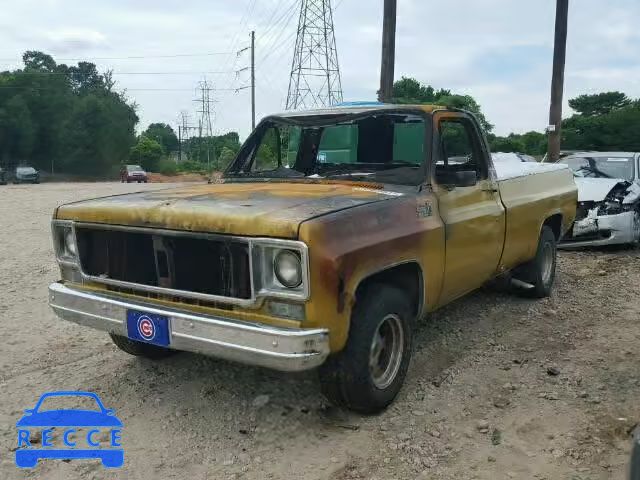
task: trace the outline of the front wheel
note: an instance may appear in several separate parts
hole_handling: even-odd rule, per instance
[[[400,290],[394,287],[383,285],[373,285],[357,303],[353,312],[347,345],[343,351],[329,359],[320,369],[320,378],[323,394],[334,403],[364,414],[373,414],[382,411],[395,399],[403,384],[411,357],[414,318],[410,299]]]
[[[125,337],[109,333],[110,336],[114,344],[121,350],[131,355],[145,357],[151,359],[161,359],[175,354],[176,352],[170,349],[140,342],[133,341]]]

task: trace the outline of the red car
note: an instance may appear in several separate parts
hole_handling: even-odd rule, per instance
[[[126,182],[127,183],[136,182],[140,183],[142,182],[147,183],[148,179],[147,174],[140,166],[136,165],[125,165],[121,170],[120,175],[122,183]]]

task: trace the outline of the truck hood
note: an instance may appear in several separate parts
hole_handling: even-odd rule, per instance
[[[57,219],[72,220],[83,222],[169,229],[212,233],[285,238],[297,238],[299,225],[306,220],[351,207],[388,199],[403,194],[352,184],[274,182],[270,183],[232,183],[189,186],[106,197],[67,204],[59,207],[55,215]]]
[[[630,183],[622,179],[596,178],[591,178],[575,177],[575,182],[578,189],[578,202],[592,201],[599,202],[604,200],[614,187],[619,184],[627,185]]]

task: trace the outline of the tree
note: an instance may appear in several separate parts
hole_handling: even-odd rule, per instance
[[[157,141],[141,134],[137,143],[131,148],[130,155],[130,161],[140,165],[144,169],[148,171],[157,171],[164,153],[163,148]]]
[[[229,164],[235,159],[236,153],[226,146],[222,148],[220,156],[218,157],[219,169],[222,170],[226,169]]]
[[[156,141],[163,147],[165,153],[170,153],[178,150],[178,139],[174,131],[170,125],[162,123],[152,123],[143,133],[143,135]]]
[[[540,132],[531,131],[524,134],[518,134],[512,133],[505,137],[498,136],[491,134],[488,135],[489,144],[492,152],[510,152],[523,153],[534,156],[542,156],[546,152],[547,144],[547,140],[546,135]]]
[[[605,115],[614,111],[631,105],[632,101],[623,92],[614,91],[591,95],[581,95],[575,98],[569,100],[569,106],[579,114],[586,116]]]
[[[442,89],[436,92],[432,86],[422,85],[417,79],[402,76],[401,80],[395,82],[393,89],[394,103],[409,104],[421,104],[436,103],[440,98],[451,95],[451,91]]]
[[[11,71],[0,72],[0,152],[0,161],[4,167],[11,167],[22,161],[30,163],[36,168],[49,170],[55,165],[55,172],[83,173],[98,175],[110,174],[119,164],[127,159],[130,148],[136,141],[135,126],[138,121],[135,104],[128,101],[123,94],[116,92],[110,71],[102,75],[93,63],[85,62],[69,66],[57,63],[50,55],[36,51],[26,51],[23,56],[24,68]]]
[[[393,95],[394,95],[393,102],[403,104],[434,104],[464,109],[473,113],[476,117],[484,130],[489,132],[493,129],[493,125],[488,122],[482,112],[480,106],[474,98],[468,95],[463,95],[453,94],[450,90],[442,89],[436,91],[432,86],[421,84],[418,80],[408,77],[402,77],[400,80],[394,83]]]

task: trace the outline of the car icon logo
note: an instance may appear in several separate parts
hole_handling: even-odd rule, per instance
[[[145,316],[141,316],[138,321],[138,332],[142,338],[148,341],[152,340],[155,336],[155,327],[153,321],[149,317]]]
[[[18,428],[18,448],[15,452],[15,464],[21,468],[34,468],[39,459],[88,459],[99,458],[106,468],[120,468],[124,461],[124,454],[120,444],[122,422],[115,416],[114,410],[105,408],[96,393],[77,391],[58,391],[43,394],[33,409],[25,409],[25,415],[15,424]],[[98,410],[72,409],[63,409],[47,410],[42,407],[43,402],[50,397],[83,397],[95,400]],[[52,443],[52,433],[54,428],[63,429],[62,439],[66,448],[55,448]],[[30,440],[31,430],[42,428],[41,438],[42,448],[33,448]],[[109,448],[104,448],[97,436],[102,431],[109,431]],[[87,430],[81,434],[78,429]]]

